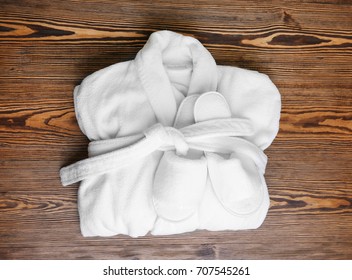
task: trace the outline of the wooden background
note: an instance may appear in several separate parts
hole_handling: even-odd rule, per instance
[[[260,259],[352,259],[352,23],[352,2],[327,0],[313,1],[234,1],[230,0],[176,1],[169,3],[162,1],[76,1],[30,0],[12,1],[0,0],[0,259]],[[124,236],[109,238],[84,238],[80,235],[76,202],[77,184],[67,188],[60,187],[59,168],[87,156],[87,139],[80,131],[75,120],[72,95],[73,87],[90,73],[114,63],[132,59],[153,31],[167,29],[197,37],[211,52],[219,64],[238,66],[268,73],[282,94],[282,113],[280,131],[272,146],[266,150],[269,160],[266,177],[271,197],[271,207],[265,223],[259,230],[232,232],[199,232],[163,237],[148,236],[136,239]]]

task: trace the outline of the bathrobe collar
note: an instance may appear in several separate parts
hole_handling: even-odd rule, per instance
[[[175,45],[186,51],[175,53],[175,56],[182,56],[182,58],[187,59],[187,55],[193,66],[192,74],[187,95],[200,94],[209,91],[215,91],[217,88],[217,70],[216,63],[212,56],[202,44],[197,40],[191,37],[187,37],[170,31],[160,31],[152,34],[143,48],[138,53],[135,59],[135,64],[141,81],[158,121],[164,125],[172,126],[177,110],[177,105],[172,86],[165,68],[164,63],[163,52],[167,51],[170,46],[175,47]]]

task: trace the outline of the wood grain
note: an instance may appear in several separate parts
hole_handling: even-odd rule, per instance
[[[30,0],[12,1],[0,0],[0,253],[0,259],[293,259],[352,259],[352,1],[236,1],[224,0],[220,2],[206,0],[192,1],[66,1]],[[201,231],[179,235],[154,237],[150,235],[136,239],[124,236],[109,238],[84,238],[80,235],[77,208],[77,184],[67,188],[61,188],[58,173],[60,167],[86,157],[87,140],[78,127],[74,113],[72,94],[73,87],[89,74],[111,64],[132,59],[153,31],[167,29],[198,38],[212,53],[218,64],[237,66],[264,72],[270,76],[282,93],[282,113],[279,133],[273,144],[265,151],[269,158],[266,177],[271,197],[271,207],[265,223],[258,230],[213,232]]]

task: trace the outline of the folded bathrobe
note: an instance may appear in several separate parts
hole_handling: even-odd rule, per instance
[[[155,235],[183,233],[199,229],[214,230],[236,230],[257,228],[264,222],[269,206],[269,197],[264,175],[267,159],[263,152],[272,142],[278,132],[281,102],[278,90],[265,74],[233,67],[216,65],[212,56],[197,39],[168,31],[160,31],[152,34],[134,60],[118,63],[98,71],[85,78],[74,90],[75,113],[81,130],[91,141],[88,148],[89,158],[63,168],[60,172],[62,184],[67,185],[80,181],[78,197],[81,231],[84,236],[108,236],[124,234],[136,237],[145,235],[149,232]]]

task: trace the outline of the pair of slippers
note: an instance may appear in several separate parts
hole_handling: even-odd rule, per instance
[[[180,155],[174,150],[165,151],[161,159],[154,178],[153,191],[153,201],[158,217],[171,222],[180,222],[188,219],[198,211],[205,191],[208,179],[210,180],[213,190],[219,202],[231,215],[250,215],[259,209],[263,201],[265,189],[263,174],[265,169],[266,159],[261,169],[257,159],[259,157],[251,147],[244,143],[248,141],[228,136],[219,138],[214,143],[214,151],[216,146],[224,146],[229,148],[227,152],[206,152],[190,148],[186,155]],[[201,95],[192,95],[185,98],[181,104],[177,113],[174,126],[177,130],[190,125],[211,120],[226,119],[233,117],[226,99],[219,92],[208,92]]]

